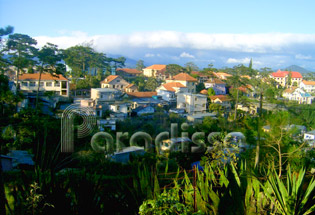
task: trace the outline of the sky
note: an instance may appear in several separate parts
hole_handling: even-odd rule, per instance
[[[211,63],[217,68],[234,66],[240,64],[248,65],[249,61],[253,59],[253,67],[258,69],[265,67],[280,69],[295,64],[315,72],[315,30],[314,26],[315,16],[315,1],[311,0],[237,0],[197,0],[193,1],[181,0],[161,0],[157,1],[143,0],[88,0],[0,0],[0,28],[9,25],[14,26],[14,32],[28,35],[36,39],[39,47],[48,42],[56,44],[61,48],[66,48],[80,44],[90,44],[97,51],[112,55],[122,56],[136,60],[144,60],[145,65],[174,63],[182,65],[188,62],[193,62],[202,68]]]

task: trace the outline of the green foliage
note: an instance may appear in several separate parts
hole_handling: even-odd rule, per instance
[[[205,87],[204,83],[198,83],[196,86],[196,91],[198,94],[201,90],[205,89]]]
[[[278,213],[285,214],[311,214],[315,212],[315,182],[313,177],[308,183],[305,177],[305,169],[300,169],[299,173],[293,173],[289,166],[286,177],[286,180],[281,180],[277,175],[275,171],[272,172],[268,178],[268,181],[265,186],[263,186],[266,196],[274,203]]]
[[[145,68],[144,63],[144,61],[142,60],[138,60],[136,65],[136,69],[140,71],[143,71],[141,70]]]
[[[147,78],[149,79],[146,81],[144,89],[148,91],[155,91],[155,90],[159,85],[158,81],[154,78],[153,77],[149,77],[151,78]]]
[[[215,94],[215,92],[213,88],[209,88],[208,90],[208,94],[209,98],[210,96],[214,96]]]

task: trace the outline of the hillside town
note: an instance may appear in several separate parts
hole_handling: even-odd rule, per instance
[[[147,65],[140,59],[132,66],[127,66],[125,57],[111,57],[96,51],[88,44],[72,46],[64,50],[49,42],[41,48],[35,48],[36,41],[27,35],[14,34],[10,28],[1,30],[9,35],[2,42],[0,84],[1,89],[0,100],[1,135],[0,204],[8,214],[145,214],[286,214],[279,205],[281,201],[293,198],[295,202],[307,202],[297,210],[314,212],[315,196],[315,77],[313,72],[301,72],[286,68],[254,68],[252,58],[248,64],[239,64],[232,67],[215,68],[211,62],[206,68],[199,68],[192,60],[183,65],[173,64],[157,64]],[[291,191],[294,186],[298,191]]]

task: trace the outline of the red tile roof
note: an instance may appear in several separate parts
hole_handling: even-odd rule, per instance
[[[292,93],[296,90],[294,89],[297,89],[297,87],[290,87],[292,88],[288,88],[283,91],[283,93]]]
[[[303,78],[301,74],[301,73],[293,71],[284,71],[278,70],[277,72],[273,73],[272,74],[273,77],[282,77],[280,78],[286,77],[290,72],[292,76],[290,77],[295,78]]]
[[[193,77],[186,73],[180,73],[176,75],[169,79],[167,80],[175,80],[182,81],[193,82],[197,82],[197,79],[193,78]]]
[[[141,98],[149,98],[153,96],[157,95],[157,92],[127,92],[127,96],[128,95],[132,97]]]
[[[54,80],[63,81],[67,81],[68,79],[64,77],[64,76],[60,74],[58,75],[54,75],[54,76],[50,74],[43,74],[41,75],[41,79],[42,81],[47,80]],[[19,80],[38,80],[39,78],[39,73],[35,73],[33,74],[23,74],[19,76]]]
[[[186,88],[183,84],[176,82],[170,82],[162,85],[166,90],[174,92],[177,91],[173,88]]]
[[[116,71],[120,71],[130,74],[142,74],[142,71],[140,71],[136,69],[124,68],[120,68],[116,69]]]
[[[200,91],[200,94],[208,95],[208,91],[205,89],[204,89]]]
[[[155,64],[150,66],[145,68],[145,69],[160,70],[165,70],[166,69],[166,65]]]
[[[126,86],[126,88],[137,87],[133,84],[128,84],[130,85]]]
[[[110,75],[104,79],[101,83],[103,83],[107,84],[119,77],[118,75]]]
[[[225,95],[213,95],[215,96],[210,96],[210,98],[212,101],[216,99],[220,99],[222,101],[230,101],[231,100],[229,96]]]

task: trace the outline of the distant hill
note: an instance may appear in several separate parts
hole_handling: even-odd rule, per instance
[[[284,69],[280,69],[282,70],[291,71],[295,71],[306,74],[306,73],[310,73],[314,71],[310,71],[306,69],[305,69],[302,67],[296,65],[292,65]]]

